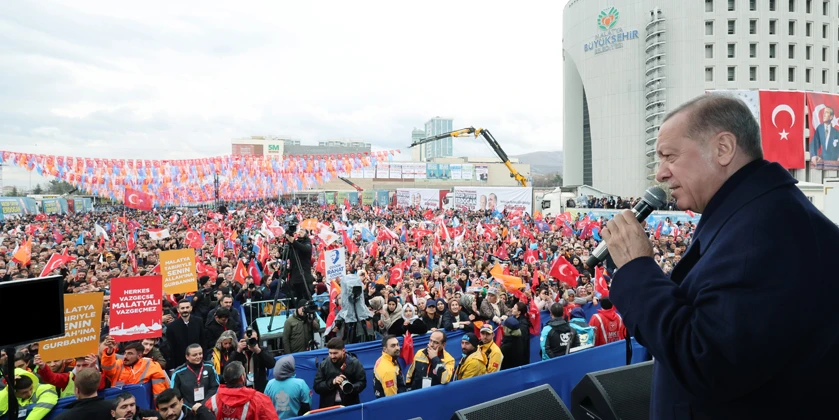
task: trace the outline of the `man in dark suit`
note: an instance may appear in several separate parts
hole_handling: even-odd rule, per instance
[[[187,347],[191,344],[196,344],[205,345],[204,328],[204,324],[202,319],[196,316],[191,315],[193,309],[190,300],[183,299],[178,302],[178,310],[180,317],[169,324],[167,328],[166,334],[170,347],[170,357],[168,366],[177,367],[182,365],[187,362],[185,356]]]
[[[714,418],[811,418],[833,411],[833,388],[824,386],[825,380],[839,375],[839,331],[835,327],[835,307],[810,300],[790,300],[790,288],[802,281],[819,296],[835,296],[839,289],[834,266],[821,262],[839,248],[839,229],[808,201],[786,169],[763,159],[758,125],[746,105],[735,98],[706,94],[677,108],[662,123],[656,147],[660,163],[656,179],[669,185],[679,208],[702,214],[689,248],[668,278],[654,261],[649,237],[630,211],[620,213],[600,232],[618,269],[613,278],[610,297],[624,318],[627,329],[655,358],[651,403],[651,419]],[[798,319],[803,313],[808,321],[803,326]]]
[[[290,281],[293,296],[291,302],[297,302],[303,299],[308,300],[312,300],[311,291],[314,280],[312,273],[311,261],[312,255],[312,244],[307,232],[305,229],[298,229],[294,236],[286,235],[286,239],[289,241],[292,248],[289,253],[290,266]]]
[[[831,125],[835,114],[833,109],[829,107],[824,107],[822,119],[823,123],[816,127],[810,142],[811,165],[814,165],[823,160],[834,161],[839,160],[839,129]]]

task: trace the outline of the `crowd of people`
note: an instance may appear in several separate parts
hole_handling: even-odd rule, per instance
[[[0,230],[0,281],[39,277],[53,255],[64,252],[73,259],[44,274],[59,274],[65,278],[66,293],[104,292],[101,342],[98,352],[68,360],[41,360],[37,343],[21,347],[13,354],[0,353],[0,370],[8,357],[14,359],[15,394],[24,419],[40,419],[49,414],[60,397],[77,397],[60,418],[134,419],[289,418],[312,411],[312,391],[320,395],[320,408],[358,404],[370,378],[376,397],[380,398],[508,369],[530,363],[530,336],[539,336],[541,359],[559,357],[575,350],[621,340],[625,333],[619,313],[608,298],[609,268],[586,266],[586,259],[598,242],[595,228],[604,222],[582,213],[545,220],[539,214],[470,212],[268,201],[236,205],[219,210],[176,208],[141,212],[114,206],[85,214],[36,216],[3,221]],[[159,273],[159,252],[194,247],[198,273],[196,293],[166,296],[162,301],[162,337],[118,344],[109,334],[110,280]],[[248,304],[278,296],[293,309],[285,322],[280,348],[267,348],[251,312],[242,316],[233,303]],[[336,247],[346,248],[346,272],[363,286],[359,306],[368,315],[353,323],[341,314],[350,291],[326,276],[322,254]],[[672,223],[667,235],[649,228],[659,266],[669,272],[689,244],[693,223]],[[313,384],[296,378],[294,354],[311,349],[319,331],[326,331],[322,341],[330,356],[319,364]],[[140,410],[130,392],[106,401],[99,395],[107,388],[146,383],[153,389],[155,410]],[[346,350],[350,343],[381,340],[382,354],[368,379],[362,364]],[[460,356],[446,352],[447,333],[463,330]],[[416,351],[396,338],[428,334],[428,346]],[[259,275],[238,276],[235,271],[239,262],[256,264]],[[18,261],[21,245],[31,242],[31,261]],[[4,415],[8,405],[6,390],[0,392],[0,415]],[[292,236],[286,230],[289,219],[303,222]],[[539,312],[548,311],[551,319],[540,329]],[[288,243],[292,254],[283,262],[283,243]],[[567,265],[558,277],[556,266]],[[311,314],[315,303],[320,317]],[[283,279],[284,266],[291,272]]]

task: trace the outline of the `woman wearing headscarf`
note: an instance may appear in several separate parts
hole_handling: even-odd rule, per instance
[[[393,296],[388,298],[387,306],[384,309],[381,315],[382,329],[384,331],[388,331],[394,322],[396,320],[401,318],[403,309],[397,297]]]
[[[415,335],[422,335],[428,332],[428,328],[424,322],[417,316],[415,307],[409,303],[406,303],[402,309],[402,314],[401,318],[395,320],[388,330],[388,334],[392,334],[397,336],[401,336],[408,332]]]

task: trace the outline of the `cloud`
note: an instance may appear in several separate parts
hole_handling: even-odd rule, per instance
[[[562,82],[561,15],[564,2],[537,1],[520,4],[469,1],[383,2],[262,2],[245,5],[228,2],[108,2],[77,0],[0,5],[0,115],[0,138],[6,150],[98,157],[185,158],[224,154],[230,152],[230,139],[260,134],[292,136],[308,143],[337,138],[362,139],[381,149],[404,148],[410,143],[410,131],[436,115],[452,116],[455,128],[470,126],[489,128],[509,154],[561,149]],[[492,151],[476,139],[456,139],[455,154],[490,156]],[[6,169],[6,184],[28,181],[28,176]]]

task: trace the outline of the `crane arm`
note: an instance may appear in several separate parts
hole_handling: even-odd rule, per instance
[[[481,135],[505,165],[510,172],[510,176],[520,183],[523,187],[527,187],[527,179],[514,168],[508,157],[492,134],[488,130],[480,128],[469,127],[464,129],[444,133],[414,141],[410,147],[413,147],[430,142],[450,137],[464,137],[473,136],[476,138]]]
[[[344,177],[338,177],[339,179],[353,187],[359,192],[362,192],[363,190],[362,188],[358,186],[354,183],[348,179]]]

